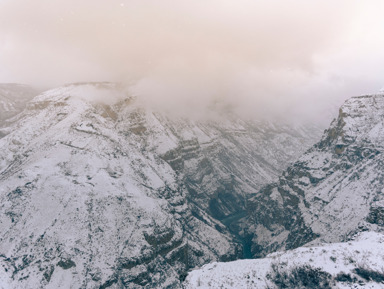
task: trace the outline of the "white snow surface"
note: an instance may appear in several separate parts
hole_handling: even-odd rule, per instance
[[[253,237],[253,242],[264,248],[271,246],[274,250],[286,248],[288,232],[281,219],[274,219],[274,215],[285,215],[287,220],[292,220],[290,226],[294,229],[301,228],[299,233],[291,234],[291,240],[298,240],[303,244],[310,241],[314,244],[321,242],[338,242],[346,239],[357,232],[363,230],[384,231],[384,222],[382,217],[384,194],[384,175],[383,171],[384,157],[384,94],[377,94],[354,97],[347,100],[340,108],[339,115],[325,132],[320,142],[307,151],[280,176],[279,181],[265,188],[264,193],[255,196],[251,201],[255,205],[262,203],[261,207],[266,206],[270,211],[265,214],[255,209],[253,218],[258,220],[259,227],[252,225],[252,220],[243,227],[252,231],[259,230]],[[264,222],[269,222],[268,228],[260,234],[260,227]]]
[[[247,123],[241,120],[233,120],[204,123],[184,119],[170,120],[165,116],[138,106],[133,98],[126,94],[112,83],[70,85],[45,92],[28,103],[27,109],[5,128],[8,134],[0,140],[0,280],[10,288],[93,288],[107,285],[111,288],[125,288],[177,286],[188,257],[188,266],[198,266],[215,260],[234,258],[236,250],[230,235],[223,225],[205,213],[209,203],[203,201],[194,207],[199,219],[192,214],[187,191],[182,182],[185,175],[200,182],[199,199],[209,198],[224,181],[236,178],[240,192],[253,193],[259,187],[275,178],[282,169],[310,143],[315,135],[302,128],[297,129],[265,123]],[[196,165],[208,161],[207,171],[195,172]],[[174,168],[181,162],[183,170]],[[229,163],[232,167],[226,167],[222,163]]]
[[[310,208],[301,207],[306,223],[310,225],[313,231],[321,235],[323,240],[332,241],[340,240],[342,235],[354,230],[370,212],[371,207],[382,200],[383,180],[382,167],[384,148],[384,94],[378,94],[350,98],[340,109],[339,119],[334,121],[329,131],[337,127],[342,129],[337,135],[337,139],[333,140],[335,147],[331,146],[328,151],[314,150],[304,155],[299,161],[305,164],[312,177],[319,179],[319,183],[313,186],[303,187],[306,200],[311,204]],[[337,146],[342,147],[339,151]]]
[[[223,263],[214,262],[203,266],[202,268],[191,271],[188,275],[184,284],[186,289],[207,288],[234,288],[238,289],[259,288],[278,288],[272,279],[273,271],[271,264],[276,264],[281,271],[288,270],[293,268],[308,265],[314,268],[319,268],[323,271],[331,274],[333,278],[342,273],[347,274],[356,279],[351,282],[343,282],[335,280],[332,288],[378,288],[384,288],[384,283],[366,280],[358,275],[354,270],[357,268],[365,268],[384,274],[383,267],[384,261],[384,235],[373,232],[365,232],[357,235],[353,241],[342,243],[324,244],[314,247],[301,247],[290,251],[272,253],[262,259],[245,260]]]
[[[141,137],[129,132],[129,120],[117,123],[112,111],[97,102],[89,101],[88,96],[94,93],[95,87],[85,85],[52,90],[34,99],[29,105],[24,117],[11,128],[13,132],[0,140],[0,196],[1,202],[0,233],[0,262],[13,276],[9,282],[11,288],[74,288],[99,286],[107,282],[116,274],[116,267],[121,266],[126,262],[143,259],[150,260],[156,258],[155,251],[148,243],[146,236],[170,233],[170,238],[164,245],[170,252],[180,250],[188,238],[191,246],[199,249],[206,260],[211,260],[234,250],[227,237],[195,218],[188,222],[200,236],[186,237],[180,219],[192,218],[184,206],[185,192],[180,191],[181,204],[172,206],[169,202],[177,202],[176,199],[167,200],[158,196],[164,190],[179,190],[175,173],[168,164],[149,151],[156,149],[154,144],[146,145]],[[141,274],[142,270],[131,270],[122,278],[133,279]],[[70,260],[76,265],[64,269],[58,263]],[[72,95],[73,91],[86,95],[86,99]],[[170,278],[177,273],[168,267]],[[208,247],[213,241],[217,246]],[[177,210],[183,217],[172,211]],[[132,282],[131,287],[138,286]]]

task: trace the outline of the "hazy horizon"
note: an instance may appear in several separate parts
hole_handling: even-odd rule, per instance
[[[257,117],[266,115],[296,117],[313,121],[328,121],[327,113],[349,96],[376,92],[384,86],[384,20],[381,15],[384,5],[381,1],[313,1],[295,0],[257,1],[243,0],[235,1],[157,1],[153,0],[109,1],[51,1],[47,0],[25,1],[0,0],[0,82],[24,83],[47,88],[73,82],[94,81],[107,81],[132,83],[131,92],[144,97],[153,105],[187,112],[201,109],[217,101],[227,103],[235,107],[240,114]]]

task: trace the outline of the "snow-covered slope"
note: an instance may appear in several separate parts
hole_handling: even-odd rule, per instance
[[[325,288],[384,288],[384,274],[383,265],[384,253],[384,236],[378,233],[366,232],[356,236],[355,240],[345,243],[324,244],[314,247],[301,247],[290,251],[273,253],[262,259],[245,260],[223,263],[214,263],[206,265],[189,273],[184,284],[186,289],[207,288],[234,288],[238,289],[247,288]]]
[[[283,173],[278,182],[265,187],[248,203],[249,219],[243,224],[253,242],[252,252],[256,257],[281,248],[294,248],[313,240],[321,241],[334,242],[347,239],[349,235],[357,231],[366,229],[381,230],[384,224],[384,173],[383,169],[384,163],[383,149],[384,137],[384,94],[377,94],[350,98],[341,108],[338,118],[334,120],[320,142],[310,149]]]
[[[234,237],[223,224],[227,225],[245,208],[245,195],[271,180],[296,156],[313,141],[317,132],[267,123],[242,121],[233,117],[218,121],[194,121],[186,119],[170,119],[163,115],[144,108],[117,85],[109,83],[71,85],[51,90],[33,99],[16,121],[6,128],[7,135],[0,140],[0,260],[2,271],[0,279],[13,288],[133,288],[144,286],[151,288],[179,287],[188,269],[213,261],[232,260],[241,256],[241,250]]]

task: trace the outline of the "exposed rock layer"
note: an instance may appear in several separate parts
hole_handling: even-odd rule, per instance
[[[170,119],[163,115],[142,107],[114,83],[71,85],[49,91],[33,99],[17,120],[5,128],[9,134],[0,140],[0,262],[4,270],[2,278],[17,288],[126,288],[146,287],[151,288],[179,287],[189,269],[213,261],[226,261],[242,257],[241,245],[227,228],[237,218],[234,214],[244,213],[248,193],[254,192],[264,184],[273,180],[292,158],[311,142],[315,134],[303,129],[260,122],[247,122],[231,117],[214,121],[193,121],[186,119]]]
[[[298,161],[287,168],[277,182],[264,187],[259,193],[248,202],[248,218],[243,224],[244,234],[253,239],[252,252],[253,256],[261,256],[278,249],[288,249],[297,247],[313,240],[332,242],[344,240],[357,231],[370,229],[379,230],[383,225],[384,195],[383,191],[384,177],[383,169],[384,161],[383,155],[384,131],[384,95],[378,94],[351,98],[341,107],[338,118],[333,121],[329,129],[325,131],[322,140],[300,157]]]

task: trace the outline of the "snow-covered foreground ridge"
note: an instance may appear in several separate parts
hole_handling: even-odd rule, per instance
[[[384,235],[373,232],[362,232],[351,241],[343,243],[324,244],[316,247],[302,247],[289,251],[272,253],[262,259],[242,260],[225,263],[213,263],[204,266],[200,269],[190,272],[184,284],[186,289],[209,288],[285,288],[384,288]]]
[[[13,288],[179,288],[188,269],[215,261],[232,260],[241,257],[241,246],[221,221],[235,213],[245,209],[245,197],[276,177],[293,158],[312,141],[311,133],[304,129],[259,122],[245,122],[239,119],[228,119],[220,121],[199,122],[186,119],[170,119],[165,115],[144,108],[112,83],[70,85],[45,92],[29,102],[26,109],[3,129],[4,137],[0,139],[0,255],[1,281]]]

